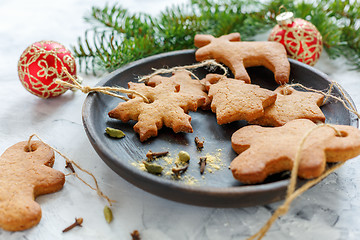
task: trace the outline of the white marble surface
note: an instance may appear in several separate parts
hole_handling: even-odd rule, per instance
[[[17,74],[17,62],[23,50],[31,43],[42,40],[55,40],[68,47],[75,44],[78,36],[82,36],[88,25],[83,21],[83,17],[94,5],[103,6],[106,2],[99,0],[64,0],[60,1],[40,0],[0,0],[0,153],[17,142],[25,140],[35,132],[48,143],[61,151],[95,174],[103,191],[117,201],[113,207],[114,221],[110,224],[105,222],[102,211],[106,202],[73,177],[67,177],[65,186],[61,191],[36,198],[42,207],[42,219],[39,225],[26,231],[12,233],[0,230],[0,239],[8,240],[23,239],[130,239],[130,232],[136,229],[140,231],[142,239],[197,239],[244,239],[257,231],[266,221],[279,203],[248,208],[224,209],[197,207],[169,201],[147,193],[126,182],[103,163],[91,146],[85,133],[81,119],[81,110],[85,95],[79,92],[73,93],[69,92],[58,98],[47,100],[40,99],[27,92],[19,82]],[[278,220],[264,239],[360,239],[360,157],[350,161],[333,174],[295,200],[288,214]],[[316,67],[330,75],[332,79],[338,81],[352,97],[356,104],[360,105],[360,72],[350,71],[342,59],[332,61],[324,54]],[[120,3],[134,11],[145,11],[152,14],[156,14],[165,7],[163,1],[129,0]],[[72,223],[75,217],[84,217],[83,227],[75,229],[65,234],[61,232],[63,228]],[[99,78],[83,75],[86,85],[95,85]],[[54,168],[64,171],[64,160],[58,156]],[[177,2],[187,1],[166,1],[167,5]],[[257,38],[266,39],[266,34]],[[118,2],[114,0],[107,2]]]

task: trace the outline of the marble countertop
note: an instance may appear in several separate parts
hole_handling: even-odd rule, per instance
[[[70,48],[89,26],[84,22],[83,17],[90,12],[92,6],[103,6],[106,2],[99,0],[64,0],[60,1],[46,0],[1,0],[0,5],[0,154],[17,142],[27,140],[31,134],[36,133],[47,143],[55,147],[96,176],[103,191],[117,201],[112,208],[114,216],[113,222],[109,224],[104,220],[103,209],[106,202],[77,179],[71,176],[66,177],[66,182],[63,189],[57,193],[40,196],[36,200],[42,206],[42,218],[39,225],[28,230],[19,232],[9,232],[0,230],[0,239],[12,240],[19,239],[131,239],[130,233],[136,229],[140,232],[142,239],[175,239],[179,240],[192,239],[245,239],[259,230],[281,202],[256,207],[223,209],[192,206],[175,202],[160,198],[137,188],[127,182],[110,169],[101,159],[92,147],[85,133],[81,117],[82,105],[86,96],[79,92],[73,93],[69,91],[60,97],[46,100],[35,97],[26,91],[20,83],[17,73],[17,63],[21,54],[31,43],[42,40],[53,40],[61,43]],[[287,214],[276,221],[264,239],[360,239],[360,157],[351,160],[334,173],[295,200]],[[316,67],[327,74],[348,92],[358,107],[360,103],[360,72],[350,70],[344,59],[330,60],[324,52]],[[129,0],[120,3],[132,11],[144,11],[155,15],[165,8],[163,1]],[[67,233],[62,233],[63,229],[74,221],[74,217],[84,217],[83,228],[77,228]],[[87,85],[94,86],[100,78],[79,73]],[[64,172],[64,160],[58,155],[54,168]],[[257,36],[258,41],[266,39],[267,34]],[[166,5],[187,1],[167,1]],[[108,3],[114,3],[119,1],[111,0]]]

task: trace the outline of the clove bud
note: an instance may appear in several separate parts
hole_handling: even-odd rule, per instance
[[[176,168],[172,168],[172,172],[174,173],[176,177],[179,177],[179,175],[185,172],[188,168],[189,164],[186,164],[186,165],[182,167],[178,167],[177,163],[176,165]]]
[[[204,147],[204,141],[202,141],[197,137],[195,137],[195,141],[194,139],[197,149],[200,150]]]
[[[83,218],[75,218],[75,222],[63,230],[63,232],[66,232],[72,229],[77,226],[82,227],[82,225],[81,225],[83,222]]]
[[[199,160],[200,168],[200,174],[203,174],[205,169],[207,157],[200,157],[200,162]]]
[[[158,157],[166,156],[169,152],[168,151],[158,152],[153,152],[150,150],[149,150],[146,155],[147,159],[151,160],[152,159]]]
[[[71,162],[67,160],[66,159],[66,163],[65,168],[69,168],[74,174],[75,172],[75,170]]]
[[[140,240],[141,239],[140,234],[138,230],[135,230],[130,234],[132,238],[132,240]]]

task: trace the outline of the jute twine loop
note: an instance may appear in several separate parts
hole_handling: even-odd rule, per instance
[[[299,87],[300,87],[308,91],[316,92],[325,96],[323,103],[324,104],[331,98],[338,101],[349,111],[354,114],[359,118],[360,118],[360,114],[356,111],[354,106],[346,95],[343,89],[337,82],[333,81],[332,81],[330,85],[329,90],[325,93],[319,90],[317,90],[303,86],[304,85],[297,83],[293,84],[289,84],[286,86],[294,87],[292,86]],[[339,90],[342,95],[343,99],[339,97],[335,96],[331,94],[334,87],[335,85]]]
[[[68,87],[79,90],[86,94],[93,92],[98,92],[119,98],[125,101],[130,100],[127,97],[113,93],[115,92],[119,92],[127,94],[133,94],[139,96],[143,98],[144,102],[148,103],[150,102],[148,98],[142,94],[136,91],[119,87],[97,87],[83,86],[77,81],[72,77],[65,67],[61,68],[67,76],[71,79],[73,83],[71,83],[58,79],[55,80],[55,83]],[[167,69],[152,69],[155,71],[151,74],[143,77],[138,80],[140,82],[146,81],[152,77],[160,74],[171,73],[180,70],[185,70],[197,80],[200,80],[196,75],[188,70],[207,66],[216,68],[217,67],[221,68],[225,73],[222,75],[227,75],[228,71],[222,64],[218,63],[215,60],[211,59],[210,60],[206,60],[202,62],[191,65],[179,66],[174,67]]]
[[[66,163],[70,163],[76,167],[78,169],[83,172],[87,174],[93,179],[95,186],[95,187],[92,186],[83,179],[75,172],[70,173],[65,176],[72,175],[73,175],[94,191],[96,191],[99,196],[105,199],[106,199],[110,206],[112,206],[112,203],[116,201],[112,200],[106,195],[101,191],[96,178],[93,174],[85,169],[84,169],[78,164],[72,160],[70,159],[58,150],[55,148],[46,143],[36,134],[32,134],[29,138],[28,143],[28,148],[31,152],[32,151],[31,146],[31,141],[33,137],[37,137],[41,142],[56,152],[66,160]]]
[[[182,66],[178,66],[167,69],[152,69],[154,72],[152,74],[141,77],[138,81],[139,82],[143,82],[148,80],[152,77],[157,75],[169,73],[172,73],[176,71],[183,70],[188,70],[195,69],[206,66],[213,67],[215,68],[218,67],[224,71],[223,75],[227,75],[228,71],[223,65],[217,62],[213,59],[209,59],[211,60],[206,60],[195,64]],[[190,71],[188,71],[196,80],[200,80],[195,74]]]
[[[105,87],[107,86],[101,87],[97,87],[83,86],[71,76],[67,69],[63,67],[62,69],[65,73],[72,81],[74,83],[71,83],[58,79],[55,80],[56,83],[67,87],[78,89],[84,93],[86,94],[92,92],[99,92],[115,97],[119,98],[126,101],[130,99],[126,97],[118,94],[113,93],[118,92],[126,94],[133,94],[141,97],[144,101],[144,102],[149,103],[149,101],[147,97],[140,93],[136,91],[119,87]]]

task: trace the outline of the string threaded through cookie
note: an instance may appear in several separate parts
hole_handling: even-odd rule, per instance
[[[298,83],[292,84],[288,84],[285,86],[294,87],[300,87],[308,91],[319,93],[325,96],[323,103],[324,104],[329,100],[327,99],[331,98],[336,100],[343,104],[344,107],[350,112],[354,114],[360,119],[360,113],[358,113],[348,97],[346,95],[343,89],[336,81],[332,81],[329,87],[329,89],[325,94],[323,91],[317,90],[310,88]],[[335,86],[336,86],[342,95],[343,99],[339,97],[332,95],[331,93],[334,87]]]
[[[326,170],[323,174],[316,178],[307,182],[296,190],[297,174],[299,166],[301,152],[303,148],[304,144],[306,140],[312,132],[321,127],[328,127],[332,128],[335,132],[335,136],[341,136],[341,132],[340,132],[333,126],[329,124],[320,124],[313,128],[308,131],[304,136],[302,140],[296,153],[291,174],[290,180],[288,185],[287,194],[283,204],[278,208],[259,231],[246,240],[251,240],[255,239],[259,240],[263,238],[272,225],[277,219],[279,217],[287,213],[290,207],[290,205],[295,199],[306,191],[313,186],[320,182],[330,174],[346,163],[344,162],[340,162],[331,167]],[[334,99],[342,103],[345,108],[350,112],[354,114],[360,119],[360,114],[358,113],[348,97],[346,96],[344,91],[340,85],[336,82],[332,81],[330,85],[327,93],[317,90],[306,87],[299,83],[293,84],[287,84],[287,86],[292,87],[300,87],[308,91],[319,93],[324,95],[325,97],[323,104],[327,102],[329,98]],[[335,85],[338,88],[344,99],[333,95],[331,93]]]
[[[77,81],[72,77],[65,67],[61,68],[67,76],[72,80],[73,84],[59,79],[55,79],[55,83],[68,87],[70,87],[74,89],[78,89],[84,93],[86,94],[92,92],[99,92],[115,97],[119,98],[126,101],[130,99],[126,97],[118,94],[113,93],[116,92],[120,92],[126,94],[132,94],[140,96],[146,103],[150,102],[148,98],[142,94],[137,92],[133,90],[127,89],[120,87],[107,87],[105,86],[101,87],[97,87],[83,86]]]
[[[36,134],[32,134],[29,138],[28,143],[28,151],[32,151],[31,145],[31,141],[33,137],[37,137],[41,142],[49,147],[54,151],[64,158],[67,162],[69,162],[81,171],[87,174],[93,179],[95,186],[95,187],[92,186],[83,179],[74,171],[73,172],[66,175],[66,176],[73,175],[94,191],[96,191],[99,196],[107,200],[110,206],[112,206],[112,203],[116,201],[112,200],[106,195],[101,191],[96,178],[93,174],[85,169],[84,169],[78,164],[66,156],[58,150],[55,148],[46,143]]]
[[[310,135],[312,133],[316,130],[322,127],[327,127],[332,128],[335,132],[335,136],[341,136],[341,132],[339,131],[333,126],[329,124],[319,124],[307,132],[302,139],[295,156],[293,167],[291,171],[291,175],[287,190],[287,194],[283,204],[279,207],[277,209],[260,230],[246,240],[251,240],[255,239],[259,240],[263,238],[272,225],[277,219],[279,217],[286,214],[290,208],[290,204],[299,196],[313,186],[318,183],[345,163],[345,161],[338,163],[325,171],[322,175],[314,179],[309,181],[301,187],[296,190],[295,189],[297,181],[297,175],[300,161],[301,157],[301,153],[304,146],[306,140]]]

